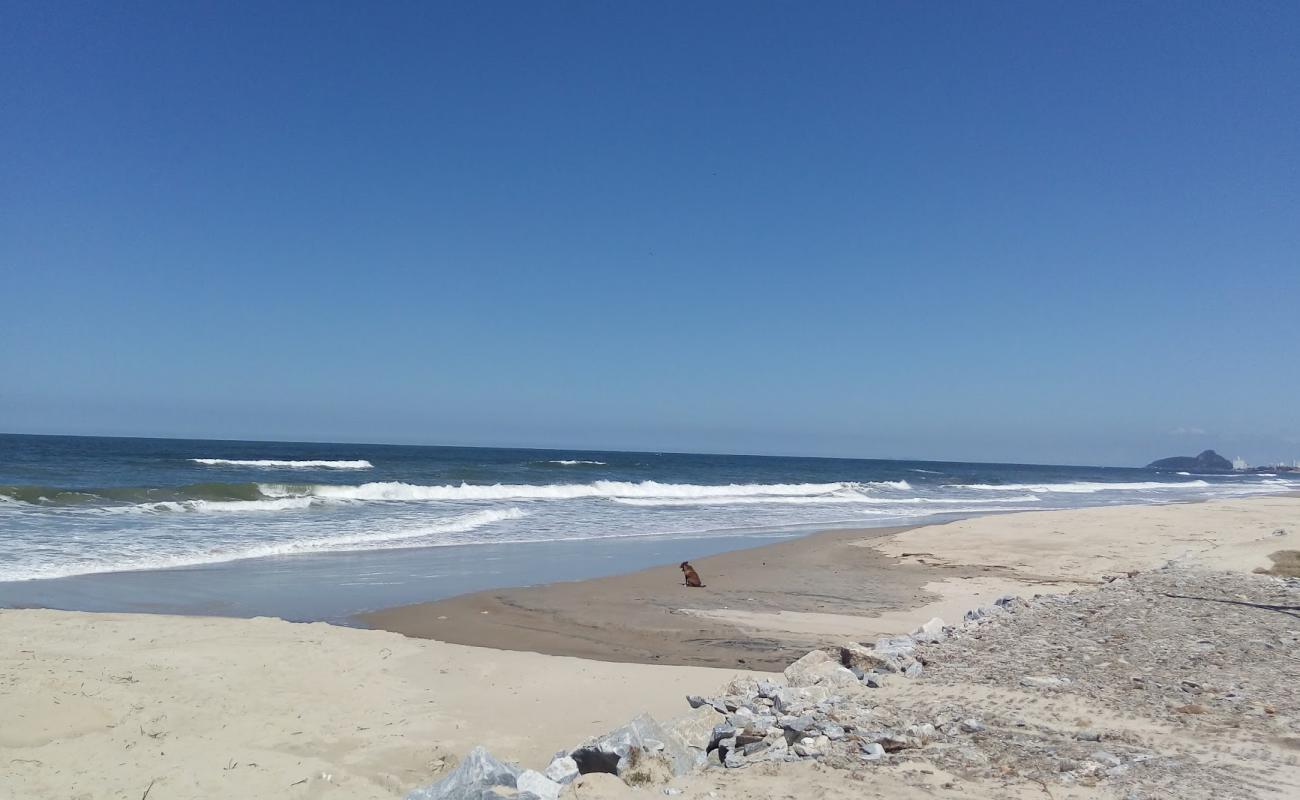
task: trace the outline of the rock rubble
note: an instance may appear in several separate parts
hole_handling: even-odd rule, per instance
[[[1255,798],[1267,783],[1229,759],[1215,757],[1215,748],[1249,748],[1254,766],[1284,766],[1290,750],[1300,750],[1300,605],[1300,581],[1252,575],[1194,573],[1170,568],[1110,581],[1094,591],[1026,599],[1012,596],[966,613],[959,626],[932,619],[910,635],[883,637],[872,644],[845,642],[810,652],[785,669],[783,680],[738,677],[715,694],[686,697],[690,712],[664,725],[646,715],[560,755],[540,773],[502,764],[478,747],[442,781],[411,793],[408,800],[497,797],[497,788],[513,788],[520,800],[551,800],[580,774],[607,771],[633,786],[657,785],[693,771],[741,769],[755,764],[812,760],[851,770],[917,758],[959,776],[1050,785],[1100,786],[1127,800],[1177,796],[1185,798]],[[1137,715],[1158,723],[1156,732],[1126,721]]]

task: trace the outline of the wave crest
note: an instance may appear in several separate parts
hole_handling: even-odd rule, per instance
[[[308,487],[260,484],[261,493],[269,497],[291,497],[308,496],[320,498],[375,501],[462,500],[556,500],[591,498],[617,499],[638,498],[672,498],[698,500],[739,497],[778,497],[809,498],[833,496],[837,493],[860,491],[868,485],[844,482],[817,484],[740,484],[718,485],[676,484],[654,482],[596,481],[588,484],[507,484],[477,485],[473,484],[423,485],[398,482],[376,482],[353,486],[320,484]],[[886,488],[904,488],[905,482],[888,482]]]
[[[208,466],[235,466],[274,469],[322,469],[355,470],[373,469],[373,464],[366,460],[287,460],[265,459],[252,460],[205,458],[191,458],[187,461]]]
[[[1197,480],[1182,482],[1136,482],[1130,483],[1082,482],[1055,484],[949,484],[945,488],[991,491],[1014,491],[1044,493],[1093,493],[1103,491],[1131,491],[1200,488],[1211,486],[1206,481]]]

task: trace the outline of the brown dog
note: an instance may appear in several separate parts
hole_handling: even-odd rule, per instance
[[[685,561],[681,563],[680,568],[684,575],[686,586],[701,588],[704,586],[698,573],[689,563]]]

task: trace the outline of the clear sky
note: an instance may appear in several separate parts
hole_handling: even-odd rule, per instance
[[[1211,447],[1258,462],[1300,455],[1300,3],[1059,3],[529,2],[434,3],[0,2],[0,431],[575,447],[1130,464]]]

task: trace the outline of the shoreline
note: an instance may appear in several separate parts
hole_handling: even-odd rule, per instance
[[[497,756],[539,768],[555,752],[622,725],[643,711],[665,721],[691,713],[684,695],[708,693],[735,676],[767,676],[744,669],[774,663],[809,640],[823,648],[864,630],[910,631],[916,618],[936,612],[952,624],[965,612],[1018,581],[1026,594],[1100,585],[1102,577],[1174,562],[1191,570],[1250,572],[1278,550],[1300,549],[1300,498],[1275,495],[1209,503],[1109,507],[991,516],[885,532],[837,531],[717,557],[727,568],[699,560],[707,588],[687,590],[670,566],[643,570],[644,597],[626,575],[575,583],[585,621],[599,636],[585,640],[590,647],[623,646],[628,657],[580,659],[411,638],[391,632],[272,620],[0,609],[0,694],[7,718],[0,732],[0,762],[9,766],[0,797],[120,796],[170,800],[199,796],[391,799],[443,777],[473,746],[485,745]],[[1038,785],[996,776],[986,784],[940,768],[925,787],[926,760],[839,769],[819,764],[773,764],[679,779],[686,799],[752,800],[770,796],[862,798],[865,779],[888,797],[1042,796]],[[939,703],[980,703],[1019,742],[1023,715],[1065,747],[1086,717],[1110,729],[1125,724],[1149,737],[1149,722],[1122,722],[1128,678],[1122,667],[1097,687],[1113,699],[1105,709],[1061,690],[1014,686],[992,692],[978,671],[967,681],[943,671],[974,668],[958,659],[915,682],[897,680],[873,696],[875,703],[913,702],[926,715]],[[652,652],[655,640],[663,648],[702,649],[725,669],[650,663],[630,663],[635,646]],[[1247,710],[1284,733],[1295,718],[1290,702],[1264,697]],[[579,797],[641,797],[610,775],[583,776]],[[620,618],[639,602],[643,612],[706,632],[698,644],[671,627],[637,631],[638,618]],[[1058,658],[1032,628],[1009,638],[1027,658]],[[1160,661],[1135,657],[1130,663],[1177,689],[1190,667],[1161,671]],[[758,570],[773,547],[790,551],[778,573],[786,583],[763,584]],[[994,651],[988,673],[1015,681],[1025,672]],[[1195,748],[1202,738],[1167,738],[1156,749]],[[1198,653],[1184,631],[1169,642],[1173,653]],[[765,605],[726,608],[733,593]],[[897,606],[886,614],[866,604],[872,595]],[[887,577],[875,586],[863,580],[864,565]],[[1233,630],[1223,630],[1225,660],[1234,653]],[[1202,724],[1164,715],[1156,726]],[[786,610],[801,603],[825,604],[819,611]],[[1226,705],[1221,726],[1240,719]],[[556,585],[502,592],[553,592]],[[1266,622],[1292,619],[1266,610]],[[1276,720],[1259,703],[1275,703]],[[725,591],[724,602],[703,601]]]
[[[293,622],[322,622],[349,627],[365,625],[358,619],[363,614],[485,591],[615,576],[624,572],[676,560],[689,560],[827,533],[824,527],[808,525],[782,528],[752,528],[700,534],[661,534],[509,543],[478,542],[447,545],[269,556],[162,568],[91,573],[0,583],[0,608],[35,608],[114,613],[145,613],[248,618],[273,617]],[[972,514],[935,514],[934,521],[952,521]]]
[[[577,657],[604,661],[779,670],[809,650],[847,639],[863,641],[912,630],[933,617],[950,619],[1005,594],[1033,595],[1097,585],[1104,576],[1155,568],[1169,559],[1212,552],[1244,571],[1268,564],[1266,551],[1295,547],[1297,525],[1287,537],[1218,534],[1252,509],[1290,507],[1296,493],[1236,499],[990,514],[933,524],[892,528],[834,530],[692,560],[707,586],[696,589],[683,586],[676,563],[601,578],[490,590],[362,614],[358,619],[369,627],[415,637],[495,649]],[[1186,525],[1184,552],[1177,552],[1159,533],[1171,525]],[[1135,537],[1123,530],[1146,531]]]

